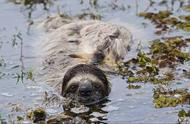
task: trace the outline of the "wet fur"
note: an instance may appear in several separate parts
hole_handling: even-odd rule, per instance
[[[93,21],[88,20],[88,21],[73,19],[57,16],[53,17],[49,17],[47,20],[40,22],[39,27],[45,29],[46,34],[42,36],[42,41],[40,45],[41,56],[43,63],[43,75],[44,75],[42,80],[47,82],[52,86],[54,86],[60,91],[62,90],[61,94],[64,96],[64,92],[70,80],[81,77],[81,76],[90,78],[93,80],[97,80],[97,82],[100,82],[105,86],[104,91],[106,97],[109,93],[110,89],[109,83],[103,71],[108,69],[103,66],[98,66],[98,68],[89,64],[94,62],[94,60],[98,60],[98,64],[107,65],[111,67],[119,62],[117,61],[122,61],[126,55],[131,42],[132,36],[130,32],[124,27],[106,22],[91,20]]]

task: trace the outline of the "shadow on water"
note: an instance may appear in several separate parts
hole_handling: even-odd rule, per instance
[[[49,124],[65,122],[74,123],[88,123],[92,122],[111,123],[185,123],[189,123],[190,111],[189,107],[190,95],[189,91],[190,75],[190,42],[189,38],[190,24],[190,4],[188,0],[146,0],[142,1],[138,0],[114,0],[110,1],[102,0],[75,0],[71,1],[51,0],[2,0],[0,4],[0,62],[0,122],[17,123],[32,123],[32,121],[46,120]],[[39,58],[35,45],[39,42],[41,33],[34,28],[36,22],[57,13],[61,16],[73,16],[82,19],[95,19],[107,21],[125,26],[133,33],[133,43],[124,63],[118,64],[118,69],[119,75],[109,77],[112,84],[112,90],[107,101],[103,103],[92,106],[75,105],[68,107],[64,107],[58,102],[54,102],[50,105],[44,104],[44,100],[49,95],[59,96],[49,100],[56,101],[62,99],[55,90],[42,82],[37,82],[36,79],[40,69],[38,60]]]

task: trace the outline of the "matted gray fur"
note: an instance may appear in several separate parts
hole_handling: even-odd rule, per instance
[[[41,41],[39,46],[42,57],[44,74],[44,80],[53,86],[58,86],[61,82],[65,73],[69,68],[74,66],[78,64],[88,64],[92,56],[95,52],[100,51],[104,53],[105,57],[114,62],[120,61],[126,56],[132,37],[131,33],[126,29],[128,28],[119,25],[101,21],[91,20],[81,20],[62,17],[57,16],[47,18],[45,21],[40,22],[39,27],[45,31],[45,33],[42,37],[42,41]],[[83,56],[87,56],[84,59]],[[79,57],[82,56],[82,58]]]

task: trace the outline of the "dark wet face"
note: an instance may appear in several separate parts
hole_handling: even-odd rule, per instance
[[[96,103],[100,101],[105,97],[104,90],[105,90],[103,86],[98,82],[94,82],[90,80],[85,79],[83,80],[84,79],[81,80],[77,82],[70,82],[67,87],[66,85],[65,92],[65,97],[70,97],[75,100],[79,101],[79,102],[87,104]]]

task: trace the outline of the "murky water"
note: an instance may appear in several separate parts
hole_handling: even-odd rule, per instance
[[[40,66],[38,52],[36,48],[36,45],[40,40],[41,31],[40,33],[33,24],[29,29],[28,24],[32,20],[27,18],[29,10],[24,7],[4,0],[0,0],[0,42],[2,45],[0,49],[0,58],[2,55],[5,65],[0,67],[0,75],[4,75],[0,80],[0,113],[2,117],[6,119],[8,118],[15,119],[16,115],[21,116],[25,115],[28,109],[42,106],[43,95],[45,91],[49,92],[54,90],[43,82],[39,82],[28,80],[24,78],[22,84],[21,79],[17,82],[18,77],[22,72],[23,66],[25,72],[32,70],[34,81],[41,67]],[[180,9],[180,4],[177,0],[173,6],[170,3],[161,5],[155,4],[149,7],[149,0],[119,0],[115,6],[111,1],[99,1],[99,5],[96,7],[91,6],[87,0],[82,4],[77,0],[71,0],[63,1],[53,1],[49,8],[49,11],[43,10],[43,5],[36,5],[31,17],[34,21],[41,20],[45,17],[57,13],[58,9],[62,12],[68,13],[70,15],[75,15],[90,11],[99,13],[103,16],[102,20],[107,21],[125,26],[132,32],[134,41],[132,48],[127,57],[127,59],[135,56],[138,43],[141,43],[144,50],[147,49],[151,40],[168,36],[177,36],[181,35],[187,37],[189,33],[181,30],[177,30],[160,35],[156,35],[154,25],[150,23],[151,22],[137,16],[137,13],[145,10],[152,11],[165,10],[169,9],[169,10],[173,9],[174,15],[185,14],[190,14],[181,8]],[[172,123],[176,123],[178,119],[178,111],[182,108],[186,109],[190,107],[189,105],[185,106],[179,105],[176,107],[169,107],[157,109],[154,107],[153,98],[153,89],[156,85],[140,83],[142,87],[139,89],[127,89],[128,84],[125,79],[123,79],[119,76],[110,76],[110,81],[112,85],[111,92],[109,96],[110,101],[106,103],[106,107],[101,108],[108,113],[103,116],[105,116],[103,122],[108,123]],[[178,87],[187,88],[189,87],[190,79],[178,77],[171,86],[172,88]],[[61,107],[54,106],[45,108],[51,114],[59,113],[63,111]],[[182,68],[189,68],[190,63],[186,63]],[[95,116],[101,116],[95,112],[91,114]],[[185,2],[186,5],[189,2]],[[22,41],[24,45],[21,45]],[[21,48],[23,51],[21,54]],[[179,74],[181,67],[180,65]]]

